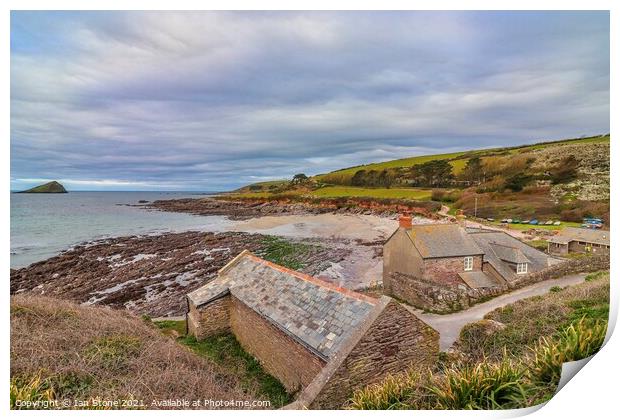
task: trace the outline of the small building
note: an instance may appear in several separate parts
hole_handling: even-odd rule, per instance
[[[457,224],[432,224],[412,225],[410,216],[400,216],[399,227],[384,245],[383,285],[385,294],[396,297],[419,307],[434,310],[453,310],[467,306],[474,300],[498,294],[522,280],[524,276],[537,272],[549,266],[552,262],[546,254],[520,241],[504,232],[480,229],[466,229]]]
[[[548,250],[549,254],[564,255],[571,253],[581,253],[604,254],[609,255],[610,251],[610,232],[602,230],[582,228],[566,227],[558,234],[548,240]]]
[[[405,370],[413,366],[426,369],[437,360],[439,348],[438,333],[418,318],[408,308],[386,296],[376,299],[266,261],[244,250],[219,271],[217,278],[188,294],[188,332],[198,339],[227,332],[234,334],[242,347],[256,358],[267,372],[279,379],[289,392],[298,393],[298,398],[292,408],[339,408],[356,389],[384,378],[387,374]]]

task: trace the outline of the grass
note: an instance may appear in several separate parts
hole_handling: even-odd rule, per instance
[[[292,401],[292,396],[288,394],[282,384],[275,378],[264,371],[258,361],[244,350],[232,334],[226,333],[198,341],[192,336],[182,338],[178,341],[193,350],[196,354],[209,359],[216,363],[239,378],[243,387],[268,399],[271,403],[273,408],[278,408]]]
[[[313,191],[308,195],[315,197],[325,197],[329,198],[340,197],[358,197],[381,198],[411,199],[414,200],[429,200],[431,196],[431,190],[412,188],[368,188],[358,187],[336,186],[328,186]]]
[[[164,321],[156,321],[154,322],[157,326],[164,334],[175,338],[184,336],[186,333],[186,324],[185,320],[177,321],[173,321],[168,320]]]
[[[409,167],[431,161],[431,160],[450,159],[454,159],[468,152],[457,152],[455,153],[451,153],[431,155],[419,156],[412,157],[389,161],[376,163],[372,163],[334,171],[327,174],[318,175],[314,178],[320,181],[327,181],[332,175],[352,177],[358,170],[380,170],[392,168]],[[462,165],[458,162],[458,166],[464,167],[464,162]]]
[[[541,239],[540,240],[536,240],[526,241],[527,244],[539,250],[546,252],[548,248],[548,244],[547,240]]]
[[[609,142],[609,136],[592,137],[581,139],[571,139],[537,144],[503,148],[484,149],[432,155],[418,156],[382,162],[366,164],[334,171],[326,174],[317,175],[314,178],[319,181],[328,182],[333,178],[351,178],[358,170],[380,170],[392,168],[410,167],[419,164],[434,160],[448,159],[453,167],[454,174],[457,174],[464,168],[467,161],[470,157],[476,155],[480,157],[500,153],[506,153],[510,154],[525,153],[534,150],[543,149],[547,147],[569,144],[575,144],[598,143]]]
[[[607,320],[587,320],[583,318],[572,323],[554,336],[539,338],[535,346],[529,349],[529,353],[516,359],[505,353],[499,361],[493,362],[486,360],[474,363],[457,362],[424,375],[412,370],[396,375],[390,375],[381,382],[355,392],[346,407],[352,409],[502,409],[521,408],[539,404],[552,398],[557,388],[561,373],[563,363],[583,359],[595,354],[603,344],[607,327]]]
[[[258,400],[257,395],[247,391],[236,376],[223,370],[215,363],[200,357],[162,333],[151,324],[124,311],[101,307],[82,306],[63,300],[46,297],[22,294],[11,296],[11,332],[10,343],[11,365],[11,393],[12,407],[17,408],[18,401],[47,401],[48,407],[51,399],[83,401],[133,399],[143,401],[142,408],[158,408],[150,405],[153,400],[181,399],[194,400]],[[65,408],[97,408],[91,405],[77,407],[71,406]]]
[[[591,321],[607,321],[609,311],[609,273],[605,272],[591,277],[590,280],[581,284],[564,288],[560,290],[556,289],[551,293],[522,300],[498,309],[486,315],[485,318],[503,323],[506,327],[487,336],[477,323],[467,324],[462,330],[457,347],[475,361],[489,360],[494,361],[501,360],[504,356],[504,348],[508,349],[512,357],[519,357],[528,352],[528,348],[535,345],[541,336],[553,336],[572,323],[584,318]]]
[[[580,227],[582,223],[572,222],[562,222],[561,226],[545,225],[535,225],[518,223],[516,224],[512,223],[508,224],[503,224],[497,221],[493,222],[487,222],[486,223],[494,226],[501,227],[506,227],[510,229],[516,230],[525,231],[532,229],[536,229],[554,231],[560,231],[567,227]]]
[[[291,242],[276,236],[266,236],[262,241],[260,253],[258,252],[259,256],[267,260],[294,270],[299,270],[305,267],[304,261],[306,260],[305,256],[315,251],[318,246],[297,242]]]

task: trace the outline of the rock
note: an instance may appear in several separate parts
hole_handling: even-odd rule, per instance
[[[63,185],[56,181],[52,181],[44,184],[21,192],[24,193],[67,193],[67,192]]]
[[[38,293],[75,301],[85,305],[99,304],[128,310],[137,315],[145,314],[153,317],[185,314],[186,304],[185,295],[206,283],[217,275],[217,271],[245,248],[259,255],[266,250],[265,235],[236,232],[219,233],[199,232],[184,232],[180,233],[168,233],[156,236],[129,236],[106,239],[77,246],[49,259],[10,272],[10,289],[12,294],[23,293]],[[346,256],[344,247],[329,246],[311,247],[306,251],[295,256],[303,265],[302,271],[311,275],[316,275],[332,262],[338,263]],[[302,241],[307,244],[317,243],[308,238]]]

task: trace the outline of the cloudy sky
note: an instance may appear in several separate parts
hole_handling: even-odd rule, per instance
[[[609,132],[609,14],[605,12],[448,12],[300,13],[150,12],[12,12],[11,21],[11,188],[20,189],[56,178],[73,190],[222,190],[261,180],[287,178],[298,172],[313,174],[363,163],[423,154],[504,145],[513,145]]]

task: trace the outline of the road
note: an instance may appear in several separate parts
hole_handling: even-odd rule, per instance
[[[576,274],[536,283],[497,297],[488,301],[481,303],[470,308],[456,313],[441,315],[429,313],[424,313],[420,310],[414,310],[414,314],[437,330],[440,334],[440,351],[446,351],[458,338],[461,330],[466,324],[483,319],[484,315],[496,309],[523,299],[529,297],[543,295],[549,292],[549,289],[554,286],[558,286],[562,287],[579,284],[585,280],[586,274]]]

